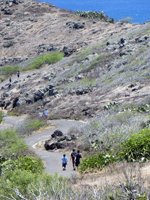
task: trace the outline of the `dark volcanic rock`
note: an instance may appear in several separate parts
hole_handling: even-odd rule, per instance
[[[91,90],[89,88],[85,89],[84,89],[80,88],[82,89],[77,89],[76,91],[76,95],[81,95],[89,93]]]
[[[53,138],[59,137],[63,136],[63,133],[59,130],[55,130],[53,134],[50,136]]]
[[[38,46],[38,53],[41,53],[51,51],[55,51],[58,49],[56,48],[55,48],[53,44],[42,44]]]
[[[44,95],[43,92],[41,92],[40,90],[35,93],[34,94],[34,102],[36,102],[43,99]]]
[[[82,22],[67,22],[66,25],[70,28],[77,29],[81,29],[85,27],[85,23],[84,22],[80,23]]]
[[[69,56],[75,52],[76,52],[76,49],[64,46],[63,49],[64,56],[67,56],[65,57]]]
[[[12,15],[13,13],[13,11],[9,8],[5,8],[3,11],[5,15]]]
[[[3,46],[4,48],[8,48],[13,46],[14,44],[14,42],[12,41],[8,41],[4,43]]]
[[[46,141],[44,145],[45,149],[48,150],[62,149],[64,149],[66,147],[66,143],[56,142],[55,142],[51,144],[50,144]]]
[[[13,108],[14,108],[18,106],[19,104],[19,97],[17,97],[13,100],[12,107]]]

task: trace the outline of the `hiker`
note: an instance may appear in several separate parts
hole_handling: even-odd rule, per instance
[[[62,165],[63,171],[67,169],[66,168],[68,161],[66,154],[63,154],[63,156],[61,160],[62,160]]]
[[[43,112],[43,116],[46,120],[48,117],[49,113],[48,109],[45,109]]]
[[[12,81],[11,76],[9,79],[9,83],[13,82]]]
[[[80,159],[82,158],[80,151],[78,150],[76,154],[75,165],[77,167],[78,167],[80,163]]]
[[[17,76],[19,79],[20,75],[20,72],[18,70],[17,72]]]
[[[75,149],[73,149],[71,154],[71,158],[72,162],[73,170],[75,170],[75,165],[76,153]]]

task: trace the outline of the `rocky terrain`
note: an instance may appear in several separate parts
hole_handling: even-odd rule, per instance
[[[150,114],[150,23],[141,24],[132,24],[125,22],[113,22],[106,17],[98,18],[91,18],[54,7],[54,6],[40,3],[30,0],[0,0],[0,111],[1,149],[0,156],[2,164],[0,168],[1,177],[0,184],[0,196],[4,199],[91,199],[141,199],[145,200],[150,198],[149,142]],[[70,153],[73,148],[79,149],[82,154],[82,160],[77,171],[72,171],[72,164],[69,159],[66,172],[62,171],[61,160],[63,152],[70,158]],[[65,188],[66,182],[59,181],[56,175],[47,179],[44,172],[37,170],[42,159],[46,172],[52,175],[56,173],[61,176],[69,178],[69,187]],[[39,162],[34,162],[34,157],[28,161],[28,157],[34,153],[41,158]],[[23,138],[28,147],[25,151],[24,144],[17,133]],[[22,155],[27,161],[19,161]],[[58,58],[52,62],[52,55]],[[29,169],[28,165],[34,170],[32,174]],[[127,151],[123,151],[123,146],[127,147]],[[130,163],[123,162],[124,159]]]
[[[25,72],[21,72],[20,79],[15,75],[11,76],[12,82],[9,88],[9,80],[3,81],[0,85],[0,106],[6,109],[11,110],[14,103],[16,101],[15,107],[19,112],[24,114],[29,113],[37,116],[40,111],[44,109],[49,109],[49,119],[59,119],[64,118],[81,119],[97,117],[104,111],[116,108],[120,111],[133,108],[137,110],[141,108],[149,112],[150,94],[150,86],[149,82],[150,74],[150,22],[142,25],[125,23],[120,22],[112,23],[96,19],[90,19],[78,16],[73,13],[60,9],[50,5],[34,2],[30,0],[10,0],[6,1],[0,0],[0,10],[0,66],[17,64],[21,67],[31,62],[33,58],[44,53],[54,51],[63,51],[65,57],[57,63],[52,65],[44,65],[41,69]]]

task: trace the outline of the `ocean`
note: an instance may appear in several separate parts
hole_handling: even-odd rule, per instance
[[[116,21],[129,18],[132,23],[143,23],[149,21],[150,21],[150,0],[43,0],[39,0],[45,2],[50,3],[60,8],[61,8],[73,11],[103,11],[104,13],[110,17],[114,18]]]

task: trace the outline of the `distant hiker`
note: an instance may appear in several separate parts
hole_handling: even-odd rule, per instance
[[[82,158],[80,151],[78,150],[76,154],[75,164],[77,168],[78,167],[80,163],[80,159]]]
[[[20,71],[17,71],[17,76],[19,79],[20,75]]]
[[[72,162],[73,170],[75,170],[75,163],[76,157],[76,153],[75,149],[73,149],[71,154],[71,158]]]
[[[46,120],[48,117],[49,113],[48,109],[45,109],[43,112],[43,116]]]
[[[10,84],[12,81],[11,76],[9,79]]]
[[[68,159],[66,155],[67,154],[63,154],[63,156],[61,160],[62,160],[62,166],[63,170],[66,170],[67,162],[68,164]]]

